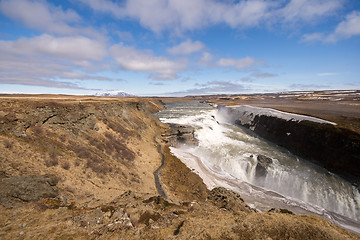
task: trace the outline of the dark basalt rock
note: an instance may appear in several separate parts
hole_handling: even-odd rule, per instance
[[[278,213],[289,214],[293,215],[295,214],[291,211],[286,209],[276,208],[271,208],[268,212]]]
[[[170,130],[167,136],[169,144],[173,146],[178,146],[179,144],[196,145],[198,144],[198,141],[195,137],[194,132],[195,134],[195,129],[193,128],[194,127],[175,124],[169,124],[170,126]]]
[[[272,159],[266,156],[262,155],[258,155],[257,159],[258,161],[258,162],[255,169],[255,176],[258,177],[263,177],[267,175],[267,169],[269,165],[273,162]]]

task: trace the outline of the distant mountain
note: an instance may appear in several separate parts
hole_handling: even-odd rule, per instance
[[[135,96],[135,95],[121,91],[105,91],[103,92],[98,92],[94,94],[94,96],[109,97],[131,97]]]

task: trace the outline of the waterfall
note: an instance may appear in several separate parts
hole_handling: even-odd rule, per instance
[[[321,216],[337,224],[356,232],[360,233],[360,194],[357,188],[341,178],[320,167],[292,154],[288,151],[258,137],[248,130],[233,124],[236,118],[231,111],[223,111],[206,104],[194,102],[190,103],[178,103],[168,104],[165,110],[157,114],[162,122],[193,126],[196,130],[195,136],[198,140],[198,146],[181,146],[171,149],[174,154],[192,169],[196,171],[208,186],[210,188],[217,186],[224,186],[240,193],[248,204],[260,210],[265,211],[273,207],[286,208],[300,214],[309,213]],[[271,162],[263,170],[262,174],[257,170],[259,155],[266,156]]]

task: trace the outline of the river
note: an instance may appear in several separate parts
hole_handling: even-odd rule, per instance
[[[162,122],[193,126],[195,130],[195,136],[198,140],[198,146],[191,146],[185,145],[171,148],[171,152],[201,177],[209,189],[218,186],[222,186],[238,192],[248,205],[260,211],[265,212],[272,208],[285,208],[297,214],[311,214],[320,216],[333,223],[343,227],[353,232],[360,234],[360,194],[358,189],[343,179],[312,163],[290,153],[289,151],[259,137],[247,129],[236,125],[232,117],[224,114],[216,108],[210,105],[197,102],[188,102],[184,103],[166,103],[166,109],[158,113],[159,118]],[[267,169],[267,175],[258,176],[255,172],[258,155],[265,155],[273,160]]]

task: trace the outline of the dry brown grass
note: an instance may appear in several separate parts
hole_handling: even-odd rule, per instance
[[[67,161],[66,161],[62,163],[61,166],[63,169],[68,170],[70,169],[70,163]]]
[[[69,146],[70,150],[72,150],[77,156],[78,157],[84,159],[88,159],[92,157],[92,156],[91,152],[89,148],[86,148],[70,140],[69,142]]]
[[[94,157],[87,160],[86,167],[91,169],[94,172],[100,175],[105,175],[113,171],[113,168],[110,166],[105,162],[101,159],[96,157]]]
[[[131,181],[136,183],[140,183],[140,179],[139,181],[140,177],[140,176],[135,173],[130,173],[131,179],[130,178]]]
[[[135,157],[135,153],[131,150],[124,144],[119,142],[115,142],[117,143],[113,143],[115,149],[118,154],[116,155],[117,159],[123,159],[129,161],[129,162],[134,161]]]
[[[33,133],[38,136],[41,135],[42,135],[43,131],[42,127],[37,126],[33,126],[32,129]]]
[[[133,161],[135,158],[135,153],[127,147],[127,146],[124,140],[116,138],[113,134],[109,133],[106,133],[105,136],[108,140],[106,143],[107,148],[110,148],[115,150],[115,157],[118,159],[123,159],[129,161]]]
[[[103,122],[107,125],[109,129],[111,129],[115,132],[119,134],[122,138],[126,139],[132,136],[134,134],[128,130],[120,124],[107,119],[104,119]]]
[[[111,155],[112,151],[111,153],[111,148],[109,149],[106,145],[106,143],[103,143],[103,139],[101,138],[94,138],[90,136],[88,136],[87,139],[89,142],[90,146],[94,146],[95,147],[102,152],[106,151],[107,154]]]
[[[76,167],[80,166],[80,161],[77,159],[74,164]]]
[[[5,148],[10,149],[13,147],[13,143],[8,140],[9,139],[5,139],[3,140],[4,146]]]
[[[45,161],[45,165],[48,167],[50,167],[57,166],[59,163],[58,159],[56,158],[58,157],[53,158],[49,157],[51,158],[47,158],[43,161]]]
[[[63,143],[65,143],[66,139],[66,135],[62,135],[64,134],[60,135],[59,140]]]
[[[97,138],[89,137],[87,138],[89,142],[90,145],[95,147],[102,152],[106,153],[106,154],[114,157],[115,159],[120,160],[125,160],[129,162],[134,161],[134,160],[136,156],[134,152],[128,148],[126,143],[124,139],[123,138],[119,138],[113,134],[109,132],[104,133],[105,139],[101,138]],[[85,156],[81,147],[77,147],[73,150],[82,156]],[[87,158],[90,156],[86,157]]]

